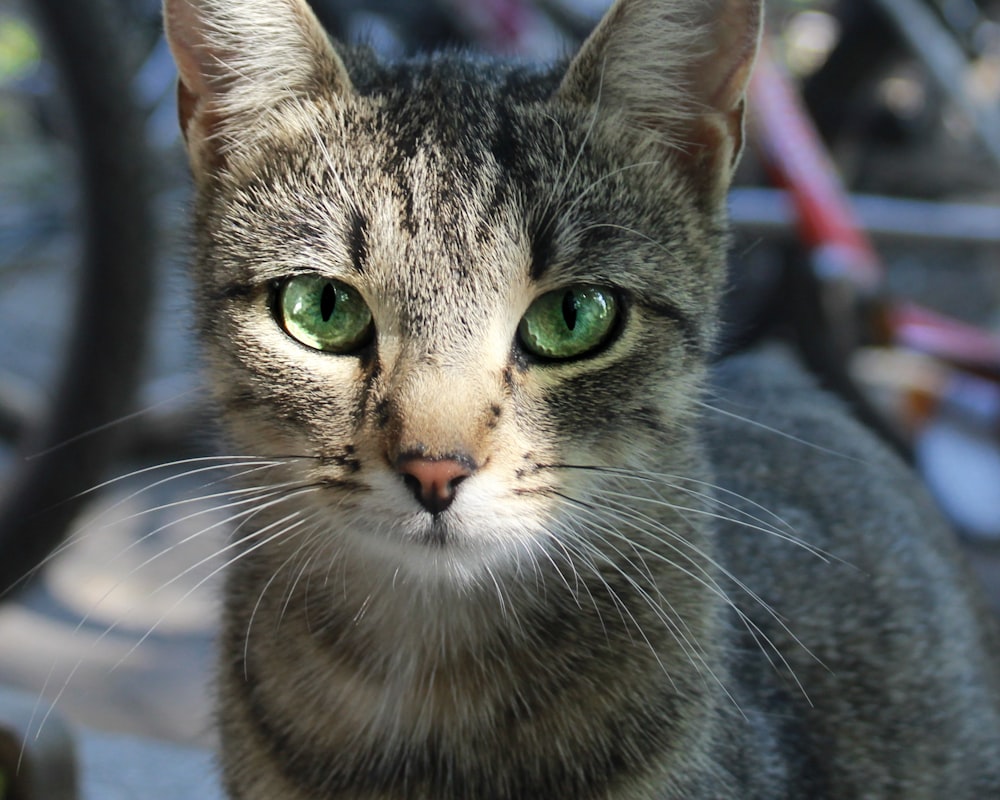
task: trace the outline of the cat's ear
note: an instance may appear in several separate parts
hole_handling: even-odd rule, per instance
[[[228,144],[242,135],[252,135],[255,121],[268,109],[291,97],[303,97],[317,91],[342,95],[352,91],[348,73],[306,0],[164,0],[164,27],[179,72],[178,107],[181,126],[193,164],[198,167],[221,158]]]
[[[557,95],[563,101],[597,107],[600,112],[622,115],[624,123],[656,137],[704,175],[704,168],[713,169],[726,184],[742,150],[745,94],[761,35],[763,0],[617,0],[571,62]]]

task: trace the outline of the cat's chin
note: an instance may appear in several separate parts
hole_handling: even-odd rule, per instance
[[[530,543],[537,538],[526,531],[505,526],[494,518],[489,526],[463,519],[459,516],[446,514],[436,516],[418,513],[399,520],[394,524],[367,530],[353,530],[349,536],[354,554],[368,569],[376,565],[391,576],[394,582],[471,586],[518,569],[518,562],[534,549]]]

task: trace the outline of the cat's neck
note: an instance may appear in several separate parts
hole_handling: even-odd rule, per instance
[[[230,662],[235,686],[269,686],[268,706],[260,715],[270,720],[295,719],[303,742],[322,743],[321,750],[361,759],[381,751],[387,741],[420,748],[433,740],[478,770],[484,758],[502,758],[503,752],[481,740],[520,742],[539,754],[539,762],[563,763],[558,748],[587,750],[592,745],[583,734],[595,725],[615,727],[618,720],[631,720],[621,742],[607,742],[635,754],[650,746],[642,709],[670,707],[678,724],[700,718],[706,730],[720,707],[735,710],[722,688],[728,677],[719,674],[722,615],[708,590],[698,580],[676,593],[675,605],[646,614],[635,611],[653,603],[648,564],[624,574],[625,564],[587,572],[580,565],[554,558],[501,587],[482,585],[462,590],[415,588],[403,582],[365,586],[359,576],[333,569],[326,584],[301,582],[286,593],[279,584],[252,603],[235,588],[229,592],[227,635],[248,637],[248,641],[228,641],[226,651],[243,653],[242,660]],[[240,573],[261,568],[251,562],[230,574],[231,586],[261,586],[261,577]],[[268,636],[268,657],[261,657],[253,639]],[[675,723],[657,728],[664,737]]]

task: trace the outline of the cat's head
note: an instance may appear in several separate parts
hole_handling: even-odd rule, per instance
[[[587,515],[569,510],[603,468],[688,467],[691,451],[686,424],[713,337],[724,270],[724,203],[731,172],[741,149],[744,94],[759,35],[761,0],[619,0],[570,63],[549,71],[447,54],[386,67],[368,53],[333,47],[303,0],[167,0],[165,20],[180,73],[180,116],[198,188],[197,212],[199,311],[214,385],[233,444],[241,452],[294,459],[283,469],[282,480],[309,488],[274,513],[291,508],[341,542],[406,569],[460,577],[543,548]]]

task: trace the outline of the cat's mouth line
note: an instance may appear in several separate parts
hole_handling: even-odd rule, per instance
[[[425,530],[423,537],[423,543],[434,548],[444,548],[455,538],[448,524],[437,515],[432,518],[429,526]]]

